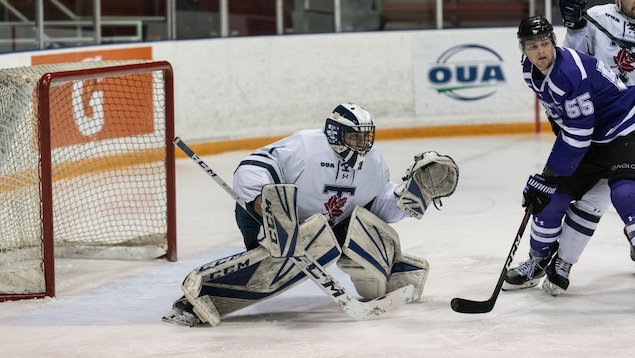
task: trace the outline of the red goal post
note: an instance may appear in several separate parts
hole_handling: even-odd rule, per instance
[[[158,258],[176,261],[176,231],[174,153],[174,106],[173,73],[170,63],[163,61],[104,61],[43,65],[0,70],[0,301],[55,296],[55,259],[67,258],[144,260]]]

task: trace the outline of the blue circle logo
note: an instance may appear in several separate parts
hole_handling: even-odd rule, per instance
[[[497,88],[506,82],[501,65],[503,61],[500,55],[490,48],[475,44],[467,44],[453,47],[441,54],[428,73],[428,79],[436,91],[456,100],[469,101],[480,100],[491,96],[496,93]]]

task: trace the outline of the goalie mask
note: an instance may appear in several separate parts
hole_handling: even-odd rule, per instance
[[[324,131],[328,141],[332,148],[342,159],[345,163],[355,170],[361,169],[366,155],[373,146],[375,135],[375,127],[371,119],[370,113],[360,106],[352,103],[345,103],[336,107],[333,112],[326,120]]]

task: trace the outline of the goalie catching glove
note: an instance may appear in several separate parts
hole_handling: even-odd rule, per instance
[[[395,188],[395,195],[399,197],[397,204],[398,207],[410,216],[420,219],[425,211],[432,203],[438,210],[441,205],[440,198],[449,196],[454,193],[457,185],[459,172],[458,167],[452,158],[448,156],[439,154],[433,151],[428,151],[415,156],[415,163],[408,168],[404,177],[404,182]]]

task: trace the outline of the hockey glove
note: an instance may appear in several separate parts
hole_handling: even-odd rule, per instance
[[[523,192],[523,201],[522,206],[525,207],[532,205],[532,214],[534,215],[538,214],[548,205],[551,200],[551,198],[556,191],[557,185],[554,180],[548,180],[554,178],[544,177],[541,175],[537,174],[529,177]]]
[[[582,18],[582,13],[586,5],[586,0],[560,0],[559,5],[564,25],[568,28],[573,29],[578,29],[582,28],[586,26],[587,20]]]
[[[415,163],[406,170],[406,174],[403,178],[404,182],[395,188],[395,194],[398,198],[397,207],[410,216],[420,219],[427,208],[432,204],[438,209],[441,205],[440,198],[449,196],[455,191],[458,181],[458,167],[452,158],[446,155],[441,155],[433,151],[426,151],[415,156]]]

